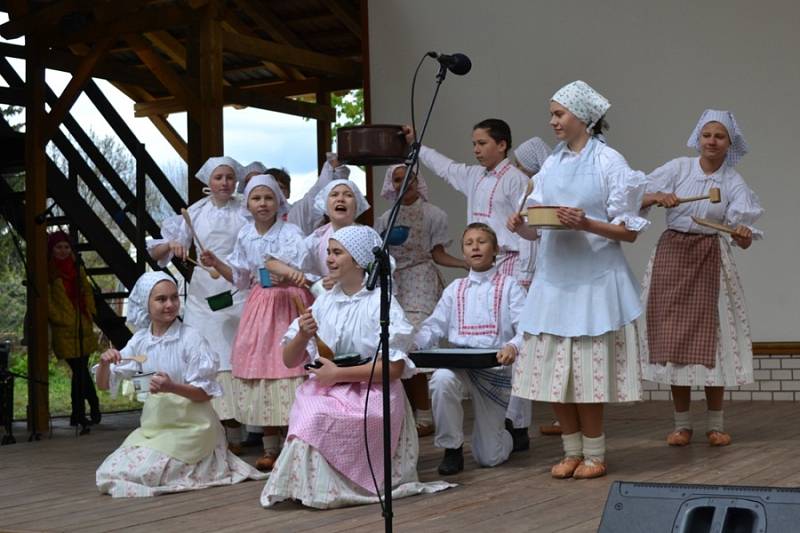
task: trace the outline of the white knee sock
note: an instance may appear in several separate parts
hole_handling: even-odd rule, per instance
[[[582,438],[583,456],[587,459],[591,458],[601,462],[603,462],[605,458],[604,456],[606,451],[605,438],[604,434],[595,438],[588,437],[584,435]]]
[[[433,425],[433,418],[431,409],[425,410],[418,409],[415,414],[416,422],[419,424],[429,425]]]
[[[692,430],[692,426],[690,418],[690,411],[688,410],[684,412],[674,411],[674,427],[675,431],[682,430],[680,429]]]
[[[576,432],[571,434],[562,434],[562,440],[564,451],[564,457],[581,457],[583,448],[582,433],[580,432]]]
[[[723,420],[723,411],[721,410],[717,411],[707,410],[708,426],[708,431],[717,431],[722,432],[724,431]]]
[[[277,454],[280,452],[280,447],[281,441],[280,436],[276,434],[277,435],[266,435],[262,437],[264,452],[267,452]]]

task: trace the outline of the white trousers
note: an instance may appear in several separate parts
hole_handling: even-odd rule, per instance
[[[442,448],[459,448],[464,442],[463,422],[464,414],[462,403],[468,392],[472,400],[474,412],[474,423],[471,441],[473,457],[480,466],[495,466],[506,461],[512,451],[513,443],[511,435],[505,428],[505,419],[509,408],[511,373],[511,367],[496,368],[476,370],[438,369],[432,375],[430,385],[435,431],[434,446]],[[514,414],[519,419],[524,415],[526,405],[528,419],[530,419],[530,402],[518,402],[517,408],[523,412]]]

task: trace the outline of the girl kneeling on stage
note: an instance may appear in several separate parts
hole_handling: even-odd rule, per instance
[[[96,482],[99,490],[114,497],[142,497],[236,483],[246,480],[264,478],[261,474],[228,451],[224,433],[210,400],[223,394],[217,379],[218,357],[198,330],[177,320],[180,304],[177,287],[171,277],[161,272],[151,272],[140,276],[130,295],[127,319],[139,329],[122,350],[109,349],[102,354],[100,363],[95,368],[98,387],[115,393],[119,382],[133,377],[137,372],[148,373],[155,372],[150,381],[149,392],[142,411],[140,428],[131,433],[119,448],[106,458],[96,472]],[[142,364],[128,358],[144,354],[147,358]]]
[[[297,396],[290,412],[288,438],[261,495],[261,504],[266,507],[287,499],[295,499],[310,507],[329,508],[377,502],[377,498],[366,455],[365,444],[365,396],[370,392],[366,415],[366,431],[370,458],[378,486],[383,488],[381,363],[377,361],[372,385],[368,385],[372,364],[341,368],[329,360],[319,358],[314,341],[315,334],[337,354],[356,353],[369,360],[378,352],[380,292],[364,288],[365,271],[373,259],[373,247],[380,245],[380,238],[374,230],[365,226],[349,226],[336,231],[328,243],[327,269],[334,286],[315,301],[310,310],[293,321],[285,335],[283,357],[286,366],[291,368],[310,363],[319,364],[318,368],[310,367],[311,377],[297,389]],[[398,303],[392,300],[390,315],[390,357],[391,437],[393,498],[444,489],[448,484],[422,484],[417,481],[418,442],[412,413],[399,379],[412,376],[416,368],[406,355],[413,331]]]
[[[468,277],[455,280],[446,289],[431,316],[424,320],[414,342],[421,348],[431,348],[440,338],[446,338],[454,346],[497,350],[497,363],[504,366],[485,369],[455,370],[444,368],[437,369],[430,380],[435,426],[435,445],[446,450],[438,470],[441,475],[453,475],[463,470],[463,409],[461,404],[468,390],[472,399],[475,415],[471,452],[480,466],[495,466],[506,461],[512,451],[529,447],[527,429],[514,429],[511,420],[506,418],[509,407],[512,374],[511,366],[522,345],[522,334],[518,330],[519,315],[525,304],[526,293],[512,277],[499,271],[495,265],[495,258],[499,251],[496,234],[487,224],[473,223],[468,226],[462,237],[462,250],[470,271]]]

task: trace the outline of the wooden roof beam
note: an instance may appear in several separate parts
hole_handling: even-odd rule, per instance
[[[332,107],[275,96],[267,91],[256,89],[245,90],[233,87],[225,87],[223,91],[225,106],[246,106],[298,116],[328,121],[335,121],[335,111]],[[171,97],[159,99],[149,102],[137,102],[134,106],[136,117],[148,117],[188,111],[185,106],[178,98]]]
[[[169,3],[157,6],[148,7],[132,12],[123,11],[122,16],[88,24],[79,30],[65,33],[53,39],[52,44],[66,46],[78,43],[94,42],[105,37],[119,37],[128,34],[139,34],[178,27],[186,26],[191,20],[191,12],[181,5]]]
[[[189,110],[199,109],[200,103],[197,97],[185,80],[155,51],[143,37],[136,35],[127,35],[125,38],[141,61],[150,69],[153,74],[167,89],[172,95],[184,102]]]
[[[343,5],[340,0],[320,0],[348,30],[352,33],[360,40],[362,37],[362,31],[360,22],[357,20],[356,15],[350,12],[350,10]]]
[[[273,42],[268,42],[258,38],[243,35],[229,31],[223,31],[223,45],[224,49],[240,54],[316,71],[332,74],[343,77],[359,77],[362,72],[362,65],[358,62]]]
[[[16,17],[12,12],[10,21],[0,25],[0,36],[10,40],[34,33],[39,33],[53,28],[65,15],[77,11],[91,11],[94,3],[92,0],[61,0],[52,3],[30,12],[26,16]]]
[[[274,41],[300,48],[307,48],[307,44],[302,41],[292,30],[288,28],[284,22],[271,11],[268,4],[264,3],[255,4],[252,0],[236,0],[235,3],[240,9],[262,29],[268,33]]]
[[[78,67],[74,72],[71,79],[46,117],[42,126],[42,138],[46,143],[53,135],[66,115],[81,93],[85,84],[91,77],[95,67],[111,46],[112,38],[108,37],[97,43],[89,54],[83,59]]]
[[[229,31],[262,40],[251,28],[242,22],[239,18],[234,16],[232,12],[228,11],[225,18],[222,22],[222,30]],[[302,79],[305,77],[298,70],[291,67],[285,67],[278,65],[273,62],[261,59],[261,62],[268,70],[280,79],[284,80],[297,79]]]
[[[97,63],[93,73],[94,77],[127,84],[140,86],[149,90],[157,90],[161,88],[159,81],[149,72],[140,72],[121,63],[107,59]],[[69,53],[50,49],[43,59],[45,68],[71,73],[78,69],[81,63],[82,59]],[[22,59],[27,59],[25,46],[8,43],[0,43],[0,56],[12,57]]]

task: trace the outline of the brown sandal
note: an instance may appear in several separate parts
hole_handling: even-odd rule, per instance
[[[728,446],[732,440],[730,434],[721,431],[713,430],[706,433],[708,439],[709,445],[713,447],[717,447]]]
[[[573,477],[576,479],[589,479],[601,477],[607,475],[607,466],[605,462],[594,458],[585,458],[575,470]]]
[[[255,468],[261,471],[271,471],[273,468],[278,456],[278,453],[265,451],[262,457],[258,458],[255,464]]]
[[[691,442],[693,431],[690,429],[681,428],[672,432],[667,436],[666,440],[669,446],[681,447],[686,446]]]
[[[574,472],[583,461],[583,457],[569,456],[564,458],[557,464],[551,468],[551,475],[553,478],[562,479],[573,477]]]
[[[561,427],[558,421],[556,419],[550,424],[539,425],[539,430],[542,435],[552,436],[553,435],[561,435],[563,432]]]

